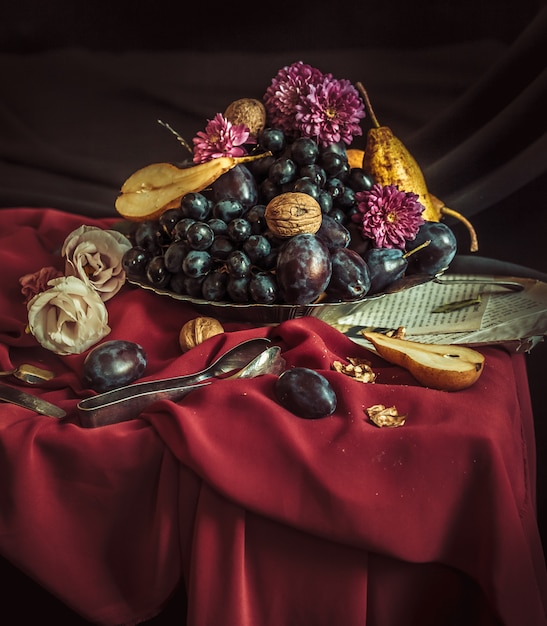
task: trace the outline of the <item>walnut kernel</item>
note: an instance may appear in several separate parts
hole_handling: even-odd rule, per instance
[[[224,328],[220,322],[213,317],[200,316],[186,322],[182,327],[179,334],[179,343],[182,351],[185,352],[189,350],[209,338],[224,332]]]

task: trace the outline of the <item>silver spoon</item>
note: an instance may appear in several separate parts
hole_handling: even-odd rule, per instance
[[[276,346],[265,348],[271,341],[266,338],[255,338],[239,344],[221,356],[205,369],[191,375],[132,384],[84,399],[77,405],[80,412],[82,426],[92,427],[125,421],[136,416],[152,403],[160,399],[180,400],[189,392],[201,386],[211,384],[215,379],[226,378],[250,378],[270,371],[276,372],[285,365],[280,353],[280,348]]]
[[[30,364],[23,364],[13,369],[6,371],[0,371],[0,376],[13,376],[19,380],[31,385],[38,384],[49,381],[55,376],[54,372],[40,368]]]

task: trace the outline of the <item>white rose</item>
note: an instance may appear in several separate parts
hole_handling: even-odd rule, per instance
[[[108,313],[105,305],[99,294],[91,286],[74,276],[55,278],[47,283],[50,288],[35,295],[28,303],[28,324],[30,332],[43,347],[59,355],[80,354],[109,334],[111,329],[108,325]]]
[[[61,253],[65,260],[65,275],[70,276],[76,276],[94,288],[99,294],[103,301],[107,301],[119,291],[125,282],[125,272],[122,267],[122,259],[125,252],[131,248],[131,243],[123,234],[113,230],[104,230],[97,227],[83,225],[68,235],[63,245]]]

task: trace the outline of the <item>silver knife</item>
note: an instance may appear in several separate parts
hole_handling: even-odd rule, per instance
[[[0,400],[21,406],[32,410],[40,414],[51,417],[60,418],[65,417],[66,413],[63,409],[43,399],[0,382]]]

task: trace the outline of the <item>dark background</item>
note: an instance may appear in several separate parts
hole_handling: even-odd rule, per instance
[[[85,2],[61,0],[17,0],[3,7],[0,23],[0,50],[16,52],[32,52],[67,46],[75,46],[112,51],[135,50],[163,50],[184,49],[212,51],[223,50],[262,51],[349,48],[356,46],[377,46],[394,48],[421,47],[487,38],[494,38],[506,42],[512,41],[530,21],[544,2],[540,0],[422,0],[418,2],[395,0],[382,2],[331,0],[247,2],[178,2],[142,0],[120,0]]]

